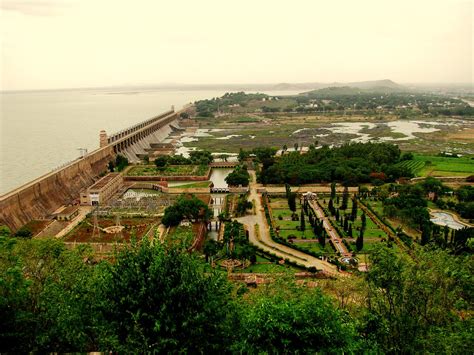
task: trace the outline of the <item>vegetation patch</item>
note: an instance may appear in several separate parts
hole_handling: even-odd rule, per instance
[[[132,167],[131,169],[127,171],[127,176],[167,176],[204,176],[209,172],[209,167],[204,165],[169,165],[162,168],[158,168],[151,165],[141,165]]]

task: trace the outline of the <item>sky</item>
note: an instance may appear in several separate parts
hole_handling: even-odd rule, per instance
[[[356,0],[286,0],[245,0],[233,1],[211,0],[0,0],[1,90],[20,90],[134,85],[311,82],[345,82],[384,79],[391,79],[399,83],[472,83],[473,65],[472,1],[442,0]]]

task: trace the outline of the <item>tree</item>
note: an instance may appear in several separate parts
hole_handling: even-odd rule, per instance
[[[105,272],[99,296],[103,307],[101,311],[108,325],[107,335],[102,347],[118,353],[143,352],[174,353],[184,351],[191,353],[216,352],[224,352],[232,333],[230,323],[235,312],[231,298],[231,289],[225,278],[217,273],[208,271],[204,272],[203,265],[193,256],[175,249],[164,249],[160,243],[155,243],[153,247],[145,240],[140,244],[127,249],[117,255],[115,263],[105,265]]]
[[[169,206],[165,209],[163,218],[162,219],[162,223],[166,226],[176,226],[184,219],[199,221],[198,220],[208,221],[212,213],[212,212],[207,205],[195,196],[185,196],[183,195],[178,198],[174,205]]]
[[[363,249],[363,245],[364,241],[363,242],[364,233],[364,229],[362,228],[361,227],[358,238],[356,240],[356,247],[358,251],[361,251]]]
[[[364,211],[361,216],[361,229],[364,230],[366,229],[366,215]]]
[[[189,159],[192,164],[202,165],[206,165],[210,164],[213,160],[213,156],[211,152],[206,150],[195,150],[197,151],[192,151],[191,150]]]
[[[412,353],[414,348],[421,353],[467,353],[472,347],[472,334],[470,328],[473,319],[458,316],[468,305],[472,304],[473,293],[465,290],[472,288],[472,273],[473,261],[471,257],[456,257],[438,249],[420,248],[415,249],[413,259],[386,246],[374,250],[370,257],[371,265],[366,276],[368,313],[363,331],[369,340],[378,343],[380,353]]]
[[[225,178],[226,183],[230,186],[249,186],[250,176],[247,170],[242,167],[238,166]]]
[[[300,219],[300,229],[303,233],[305,230],[305,217],[303,209],[301,210]]]
[[[336,182],[332,182],[331,185],[331,200],[333,200],[336,196]]]
[[[354,222],[357,217],[357,210],[358,206],[357,199],[355,198],[353,198],[352,205],[351,218],[352,222],[353,220]]]
[[[346,185],[344,188],[342,199],[342,203],[340,208],[343,210],[346,210],[348,206],[348,201],[349,195],[348,188]]]
[[[15,237],[22,238],[31,238],[32,236],[32,232],[28,227],[24,226],[23,225],[14,235]]]
[[[335,210],[334,206],[333,201],[331,198],[328,203],[328,209],[332,216],[333,215],[334,217],[335,213]]]
[[[160,155],[161,156],[156,157],[154,161],[155,164],[158,170],[164,170],[168,162],[168,160],[166,156]]]
[[[109,161],[108,164],[108,168],[109,172],[114,172],[115,165],[113,161]]]
[[[239,199],[236,207],[236,211],[238,215],[242,215],[246,213],[247,210],[252,208],[253,206],[252,202],[248,201],[247,199],[247,195],[242,195]]]
[[[11,230],[5,225],[0,225],[0,237],[10,237],[11,235]]]
[[[250,154],[249,152],[244,150],[241,147],[239,150],[238,158],[239,162],[241,162],[248,158]]]
[[[205,255],[206,262],[208,262],[208,258],[211,257],[212,257],[218,253],[221,249],[222,248],[220,244],[216,241],[212,239],[208,239],[204,244],[203,247],[203,251]]]
[[[118,154],[116,155],[115,166],[116,166],[118,171],[120,171],[124,170],[125,167],[129,165],[129,163],[128,158],[120,154]]]
[[[426,223],[422,225],[421,244],[421,245],[425,245],[429,243],[431,236],[432,231],[431,224],[432,223]]]
[[[292,192],[289,193],[288,202],[289,208],[293,213],[296,212],[296,193]]]
[[[45,352],[76,352],[98,347],[95,341],[96,331],[101,325],[101,315],[95,310],[100,300],[96,300],[97,295],[95,271],[87,261],[91,256],[89,248],[79,247],[69,252],[61,241],[54,239],[7,239],[3,237],[0,241],[0,330],[0,352],[24,353],[32,351]]]
[[[349,353],[355,350],[356,345],[354,329],[349,319],[344,317],[342,312],[336,309],[330,299],[322,294],[319,289],[312,288],[308,289],[294,286],[294,282],[286,279],[267,286],[262,286],[263,289],[249,295],[248,301],[242,303],[241,317],[242,325],[234,351],[238,353],[329,353]]]
[[[319,234],[318,235],[318,241],[320,245],[324,248],[326,243],[326,238],[324,230],[321,230]]]

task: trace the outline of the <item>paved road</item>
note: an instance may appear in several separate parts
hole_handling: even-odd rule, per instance
[[[249,233],[249,239],[251,243],[268,252],[270,252],[284,259],[288,259],[293,262],[309,267],[313,266],[320,270],[332,275],[337,275],[338,271],[336,266],[299,251],[275,242],[270,238],[269,228],[267,224],[263,207],[261,203],[260,195],[257,192],[257,188],[262,187],[256,183],[255,171],[250,171],[251,179],[249,200],[255,203],[256,214],[237,218],[238,221],[246,226]],[[255,230],[256,223],[259,227],[259,231],[258,236]]]

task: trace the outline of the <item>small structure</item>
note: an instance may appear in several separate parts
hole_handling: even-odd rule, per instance
[[[119,173],[109,173],[109,174],[101,178],[84,192],[80,194],[81,205],[92,205],[94,206],[103,204],[111,198],[123,185],[123,176]]]
[[[307,192],[302,194],[304,200],[312,201],[317,199],[317,194],[309,191]]]
[[[68,206],[56,214],[56,216],[55,216],[58,221],[70,221],[75,218],[79,214],[79,210],[77,206]]]

